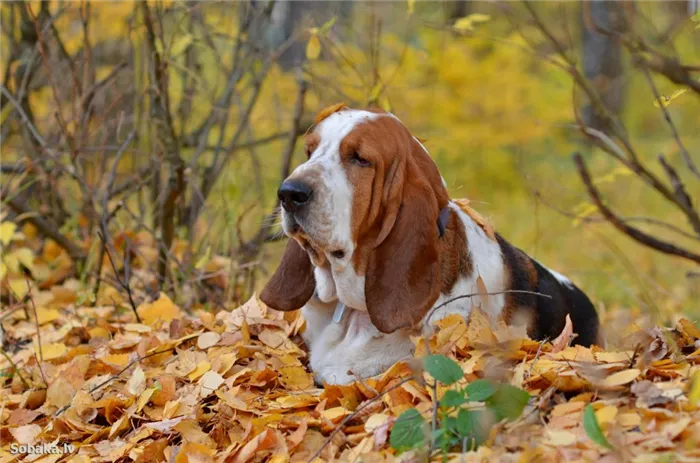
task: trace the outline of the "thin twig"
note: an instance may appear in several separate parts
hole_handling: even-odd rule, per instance
[[[323,444],[306,462],[310,463],[316,459],[322,452],[326,446],[330,444],[337,433],[341,431],[344,426],[358,415],[363,410],[383,397],[388,393],[399,388],[399,387],[413,379],[413,377],[408,377],[400,381],[395,385],[390,388],[383,391],[378,395],[366,401],[351,414],[344,418],[334,430],[330,434]]]
[[[0,91],[10,102],[15,108],[20,115],[24,124],[32,134],[41,147],[41,148],[46,149],[46,142],[34,126],[19,102],[15,99],[9,90],[4,85],[0,85]]]
[[[457,300],[478,296],[489,295],[487,296],[512,293],[516,293],[529,294],[549,298],[553,296],[537,292],[524,290],[503,290],[505,291],[494,292],[490,292],[484,293],[484,292],[468,294],[457,296],[446,301],[441,304],[433,309],[432,310],[426,321],[426,324],[429,324],[431,317],[441,308]]]
[[[10,364],[14,369],[20,379],[27,389],[31,389],[31,385],[28,382],[23,376],[19,368],[13,361],[5,351],[4,349],[0,349],[0,352]]]
[[[37,337],[39,352],[39,356],[41,361],[43,361],[43,351],[41,338],[40,331],[40,327],[37,309],[31,294],[31,285],[28,277],[25,274],[25,280],[27,285],[27,289],[29,298],[33,311],[35,319],[37,333]]]
[[[134,365],[148,358],[161,354],[174,351],[176,349],[173,347],[160,351],[156,351],[146,355],[139,357],[128,364],[121,370],[117,373],[109,378],[88,390],[88,394],[91,394],[118,378],[122,374],[128,370]],[[57,417],[72,406],[69,404],[60,409],[54,414],[54,418]]]
[[[657,88],[647,67],[641,65],[641,68],[650,87],[653,95],[669,127],[687,167],[696,177],[700,178],[700,172],[690,156],[681,139],[676,127],[671,118],[670,114],[662,100]]]
[[[106,225],[105,227],[104,223],[101,230],[98,234],[104,245],[107,256],[115,275],[115,279],[122,289],[126,291],[132,310],[138,323],[143,323],[138,313],[136,304],[133,298],[133,295],[129,279],[127,274],[123,280],[120,276],[119,278],[119,273],[108,246],[107,241],[109,236]],[[128,272],[128,260],[125,260],[125,273]]]

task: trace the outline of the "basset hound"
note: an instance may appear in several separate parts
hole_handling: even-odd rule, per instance
[[[573,342],[586,346],[599,342],[599,322],[595,308],[585,294],[563,275],[548,269],[506,241],[466,205],[450,200],[438,168],[421,142],[391,113],[372,110],[354,110],[339,104],[320,112],[306,140],[307,161],[297,167],[278,189],[284,233],[290,237],[280,264],[259,296],[267,306],[284,311],[301,309],[307,325],[303,337],[310,351],[310,365],[318,382],[343,384],[379,374],[399,360],[411,358],[414,347],[409,335],[454,312],[466,318],[477,305],[494,320],[501,316],[509,324],[524,314],[528,320],[528,334],[534,339],[554,338],[562,331],[568,313],[577,336]],[[459,295],[483,294],[485,286],[489,297],[463,297]]]

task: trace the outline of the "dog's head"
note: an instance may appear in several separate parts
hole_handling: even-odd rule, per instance
[[[296,310],[306,303],[316,289],[320,298],[327,301],[336,298],[355,309],[367,311],[374,325],[385,333],[418,323],[439,296],[438,229],[436,225],[439,211],[447,205],[448,196],[437,167],[423,146],[394,115],[387,112],[355,110],[339,105],[319,113],[314,129],[306,136],[307,161],[299,166],[280,186],[278,194],[282,209],[282,228],[290,238],[280,266],[261,293],[261,298],[267,305],[280,310]]]

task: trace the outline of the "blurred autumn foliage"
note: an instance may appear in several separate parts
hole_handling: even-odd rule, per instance
[[[373,449],[389,459],[388,429],[408,407],[426,414],[444,391],[427,387],[424,381],[396,383],[423,373],[398,364],[389,375],[344,388],[315,389],[301,349],[293,342],[304,321],[267,310],[252,296],[279,259],[281,235],[275,214],[277,185],[304,157],[298,142],[320,108],[342,101],[354,107],[375,106],[394,112],[426,146],[439,166],[453,198],[467,198],[506,238],[542,262],[571,276],[594,300],[608,329],[609,352],[538,343],[483,326],[469,330],[458,320],[443,324],[429,350],[456,358],[469,381],[482,377],[496,364],[515,374],[503,379],[531,394],[523,420],[493,427],[515,432],[492,435],[475,459],[499,458],[513,449],[528,457],[614,458],[698,447],[698,331],[690,320],[700,317],[700,221],[697,204],[700,193],[700,20],[696,1],[660,2],[282,2],[162,2],[2,2],[0,54],[1,243],[0,284],[2,307],[4,394],[0,439],[26,443],[57,438],[90,447],[85,454],[104,461],[186,449],[193,454],[244,461],[259,451],[352,459]],[[607,433],[615,451],[597,444],[591,433]],[[544,445],[545,451],[516,446],[529,440]],[[641,430],[655,435],[651,440],[640,439]],[[547,419],[547,430],[532,417]]]

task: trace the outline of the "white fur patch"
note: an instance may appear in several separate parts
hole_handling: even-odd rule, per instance
[[[319,299],[324,302],[333,302],[337,300],[337,296],[335,284],[331,271],[329,269],[321,267],[314,267],[314,275],[316,283],[316,291]]]
[[[340,323],[333,323],[331,319],[335,306],[314,304],[310,302],[301,310],[307,322],[307,328],[303,336],[310,350],[310,364],[317,380],[333,384],[346,384],[361,378],[365,378],[379,374],[398,361],[410,359],[413,345],[405,329],[389,334],[380,333],[372,324],[367,313],[347,308]]]
[[[574,287],[573,283],[565,276],[562,274],[556,271],[549,268],[543,266],[559,283],[569,288],[573,289]]]
[[[473,264],[472,276],[460,276],[449,294],[441,294],[433,307],[437,307],[449,300],[461,295],[476,294],[480,292],[476,281],[480,275],[489,294],[506,290],[506,281],[502,254],[500,246],[486,235],[481,227],[455,204],[450,202],[449,207],[457,214],[464,226],[471,260]],[[505,294],[494,294],[488,296],[488,305],[479,296],[475,296],[458,299],[437,310],[432,316],[430,312],[425,319],[433,323],[450,314],[457,313],[467,318],[473,307],[480,306],[494,321],[500,316],[505,303]]]

